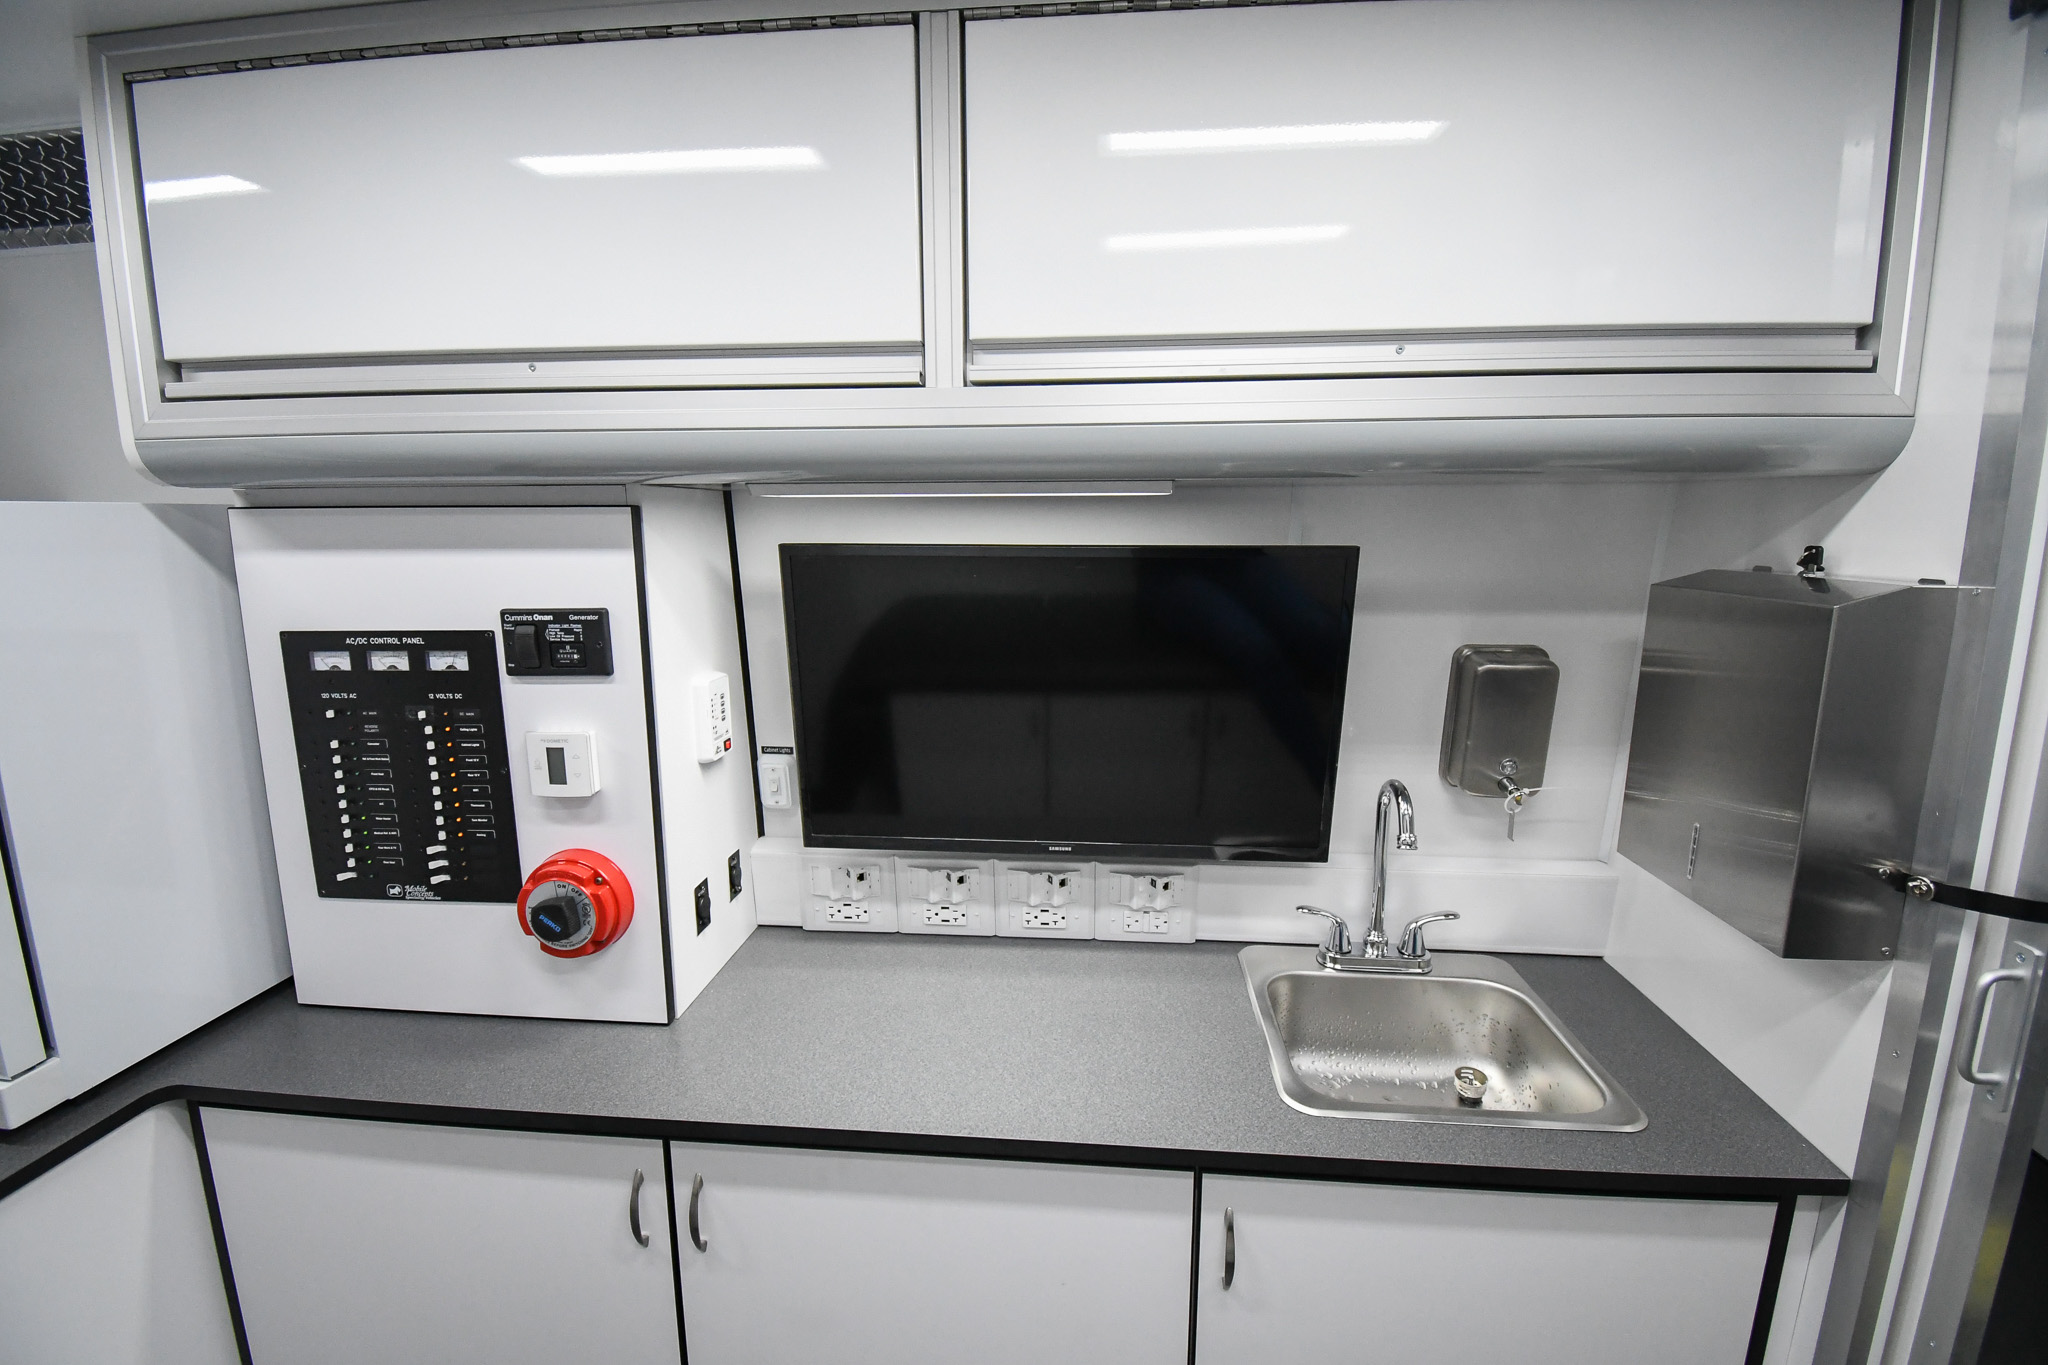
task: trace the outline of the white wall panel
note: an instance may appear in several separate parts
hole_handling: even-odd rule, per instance
[[[1471,483],[1458,485],[1324,483],[1253,487],[1182,486],[1169,497],[811,499],[735,495],[741,575],[748,623],[756,722],[763,745],[794,745],[778,547],[783,542],[1062,544],[1351,544],[1362,555],[1328,867],[1240,867],[1204,886],[1201,933],[1224,938],[1287,938],[1293,906],[1313,888],[1329,907],[1355,913],[1364,905],[1373,800],[1382,780],[1399,776],[1413,791],[1420,853],[1391,856],[1389,919],[1441,908],[1463,908],[1473,919],[1439,928],[1442,947],[1600,952],[1613,904],[1610,816],[1625,750],[1645,597],[1672,492],[1657,485]],[[1464,643],[1505,641],[1538,643],[1558,658],[1562,675],[1545,788],[1524,810],[1511,843],[1499,801],[1456,793],[1435,775],[1451,652]],[[765,811],[768,835],[801,838],[799,810]]]
[[[0,513],[0,635],[12,643],[0,656],[0,764],[21,903],[68,1093],[80,1093],[288,976],[277,876],[263,813],[263,786],[225,509],[92,503],[4,503]]]
[[[183,1104],[148,1110],[0,1201],[0,1356],[13,1365],[235,1365],[239,1361],[190,1129]]]
[[[1864,324],[1872,318],[1900,24],[1897,0],[1664,0],[1620,6],[1600,0],[1384,0],[1380,2],[970,21],[965,27],[970,335],[976,340],[1372,332],[1405,329]]]
[[[677,1012],[683,1011],[754,930],[759,888],[746,884],[736,896],[730,893],[726,859],[737,852],[744,874],[756,833],[750,735],[746,727],[744,676],[722,494],[710,491],[648,488],[640,491],[655,740],[660,774],[663,848],[672,907],[671,954]],[[733,749],[711,764],[697,762],[692,682],[711,671],[728,676]],[[707,928],[696,926],[693,895],[698,882],[709,882],[711,917]]]
[[[912,28],[900,26],[724,35],[436,54],[142,82],[131,90],[163,351],[172,360],[291,356],[912,343],[921,335],[915,77]]]
[[[1853,1171],[1871,1087],[1892,968],[1890,964],[1780,959],[1618,854],[1612,860],[1620,881],[1606,958],[1630,981],[1842,1169]]]
[[[240,509],[232,514],[252,677],[298,998],[304,1003],[665,1023],[669,1021],[635,555],[630,508]],[[520,930],[512,903],[375,901],[321,898],[313,883],[312,856],[279,642],[282,630],[498,630],[502,608],[607,608],[615,672],[609,677],[501,677],[507,743],[517,765],[528,732],[593,734],[603,786],[590,798],[535,797],[515,765],[513,808],[522,876],[561,848],[589,847],[615,860],[632,884],[636,912],[627,933],[600,953],[567,960],[546,955]]]

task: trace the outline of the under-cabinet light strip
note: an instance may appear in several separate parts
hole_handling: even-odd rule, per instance
[[[744,486],[754,496],[777,498],[974,498],[997,497],[1138,497],[1170,495],[1175,489],[1172,480],[1124,482],[1014,482],[898,484],[884,483],[750,483]]]

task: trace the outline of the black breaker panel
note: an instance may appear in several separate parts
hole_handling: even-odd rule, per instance
[[[320,896],[345,899],[514,902],[522,885],[494,631],[369,632],[280,632],[315,875]]]

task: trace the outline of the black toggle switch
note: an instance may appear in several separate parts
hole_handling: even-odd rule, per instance
[[[512,627],[510,642],[511,661],[516,667],[538,669],[541,663],[537,640],[537,628],[529,623]]]

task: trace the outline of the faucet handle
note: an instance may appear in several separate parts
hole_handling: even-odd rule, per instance
[[[1423,939],[1422,929],[1432,923],[1459,920],[1461,916],[1453,911],[1422,916],[1408,922],[1400,937],[1397,952],[1400,957],[1412,960],[1421,960],[1429,955]]]
[[[1339,915],[1315,906],[1301,905],[1297,907],[1298,913],[1317,915],[1329,920],[1331,927],[1324,946],[1329,954],[1336,956],[1350,956],[1352,949],[1350,933],[1347,921]]]

